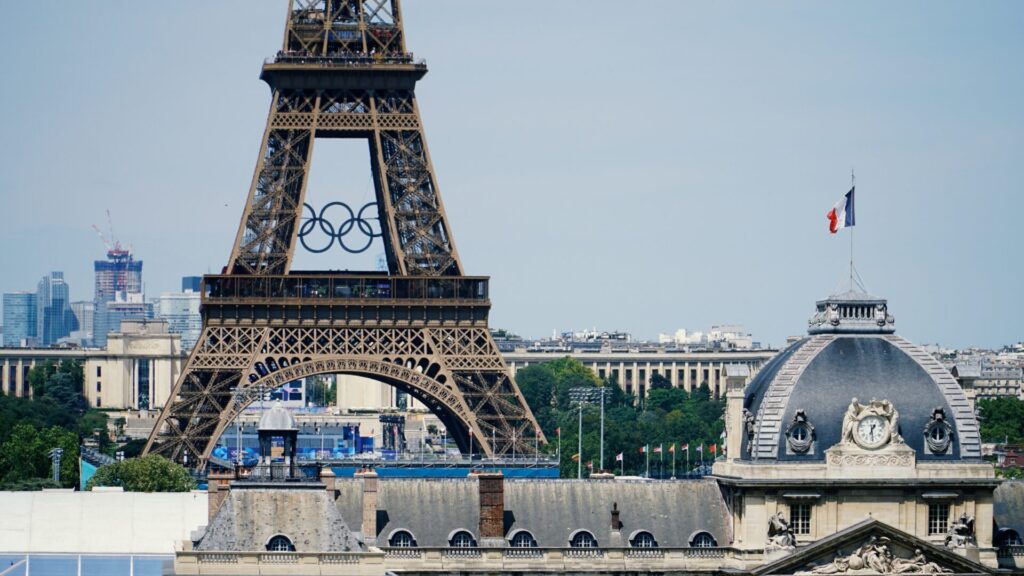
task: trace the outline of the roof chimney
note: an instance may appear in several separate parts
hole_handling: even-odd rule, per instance
[[[481,472],[476,474],[478,480],[479,498],[479,539],[482,547],[504,547],[506,544],[504,536],[504,475],[500,472]]]

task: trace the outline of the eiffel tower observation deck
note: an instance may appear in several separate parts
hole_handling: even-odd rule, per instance
[[[263,65],[261,77],[272,88],[272,99],[260,153],[231,255],[223,273],[203,277],[203,331],[147,444],[146,452],[160,453],[192,467],[204,468],[218,439],[240,411],[263,394],[290,381],[318,374],[347,373],[375,378],[410,394],[436,413],[463,452],[495,457],[533,454],[544,438],[488,330],[489,290],[487,277],[464,275],[431,162],[414,90],[428,69],[406,49],[399,0],[291,0],[282,49]],[[375,199],[363,207],[350,207],[341,197],[317,208],[306,202],[306,189],[315,141],[326,138],[358,139],[368,143]],[[295,247],[326,256],[362,253],[380,238],[388,272],[340,273],[324,270],[292,272]]]

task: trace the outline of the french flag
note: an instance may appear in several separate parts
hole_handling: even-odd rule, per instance
[[[836,233],[841,229],[847,227],[855,226],[855,212],[854,205],[855,187],[852,187],[850,191],[838,202],[834,206],[827,214],[827,218],[829,221],[829,229],[832,234]]]

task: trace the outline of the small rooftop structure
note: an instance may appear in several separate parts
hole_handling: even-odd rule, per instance
[[[894,317],[888,313],[887,300],[856,290],[849,291],[833,295],[816,303],[816,312],[809,321],[809,334],[891,334],[895,332]]]
[[[281,401],[277,401],[270,410],[264,413],[261,417],[258,426],[258,431],[297,431],[298,427],[295,417],[283,405]]]

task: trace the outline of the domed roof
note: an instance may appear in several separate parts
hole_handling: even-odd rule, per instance
[[[270,410],[266,412],[261,416],[258,427],[259,431],[284,431],[297,430],[298,427],[295,419],[291,412],[284,408],[281,402],[277,400]]]
[[[959,385],[947,369],[921,348],[894,334],[894,321],[887,311],[886,301],[859,293],[836,295],[817,304],[817,312],[810,322],[809,336],[789,346],[764,366],[745,390],[744,407],[754,415],[753,434],[743,436],[741,459],[801,462],[819,462],[825,459],[824,451],[840,442],[844,415],[852,401],[890,400],[899,414],[899,432],[920,461],[943,461],[981,458],[977,419]],[[925,430],[938,408],[951,426],[951,445],[941,453],[932,452],[926,441]],[[798,411],[813,428],[813,442],[810,449],[796,450],[787,435],[787,429],[798,419]]]

